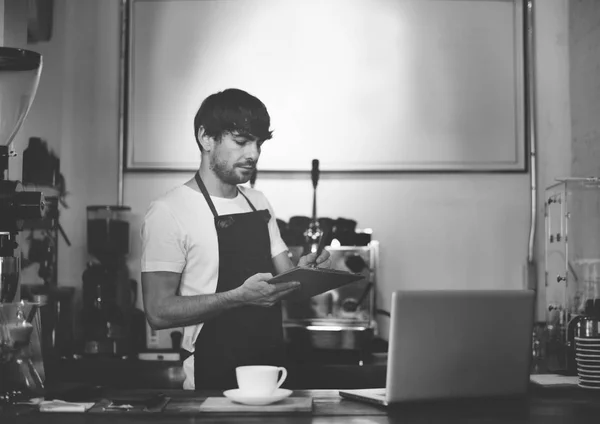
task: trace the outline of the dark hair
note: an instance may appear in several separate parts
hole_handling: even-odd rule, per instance
[[[230,88],[207,97],[202,103],[194,119],[194,128],[196,140],[200,149],[202,149],[198,136],[199,128],[203,127],[207,135],[218,140],[226,132],[255,137],[262,141],[271,139],[273,133],[270,129],[270,117],[264,104],[257,98],[242,90]]]

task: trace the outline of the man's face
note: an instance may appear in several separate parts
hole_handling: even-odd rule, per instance
[[[215,140],[214,148],[210,153],[210,168],[220,180],[228,184],[234,185],[246,183],[251,177],[256,167],[260,154],[263,141],[259,141],[255,136],[224,132],[220,142]]]

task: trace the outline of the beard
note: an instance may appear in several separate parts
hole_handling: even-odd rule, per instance
[[[240,173],[236,172],[236,166],[229,166],[226,161],[221,161],[214,156],[210,158],[210,168],[220,180],[227,184],[236,185],[245,183],[250,180],[251,174],[245,175],[244,173]]]

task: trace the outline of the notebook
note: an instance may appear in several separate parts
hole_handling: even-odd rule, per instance
[[[295,267],[266,281],[271,284],[277,284],[283,282],[298,281],[302,284],[299,289],[289,294],[285,299],[288,301],[299,301],[308,299],[312,297],[354,282],[364,279],[366,277],[359,273],[353,273],[340,270],[323,268]]]
[[[535,292],[526,290],[432,290],[428,291],[396,291],[392,295],[390,330],[385,388],[348,390],[338,391],[341,397],[386,405],[399,402],[455,398],[508,396],[517,397],[526,395],[528,387],[534,314]]]

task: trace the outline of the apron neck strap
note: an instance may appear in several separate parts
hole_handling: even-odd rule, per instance
[[[214,205],[206,188],[200,176],[199,171],[195,175],[195,180],[208,205],[212,212],[215,218],[219,216]],[[250,201],[242,191],[237,187],[236,188],[237,192],[241,194],[246,200],[253,212],[256,212],[256,209]]]
[[[195,175],[195,180],[207,203],[212,212],[215,219],[218,215],[218,214],[215,207],[205,186],[203,182],[200,177],[199,170]]]
[[[244,197],[251,208],[253,212],[256,212],[256,209],[245,194],[238,188],[238,192]]]

